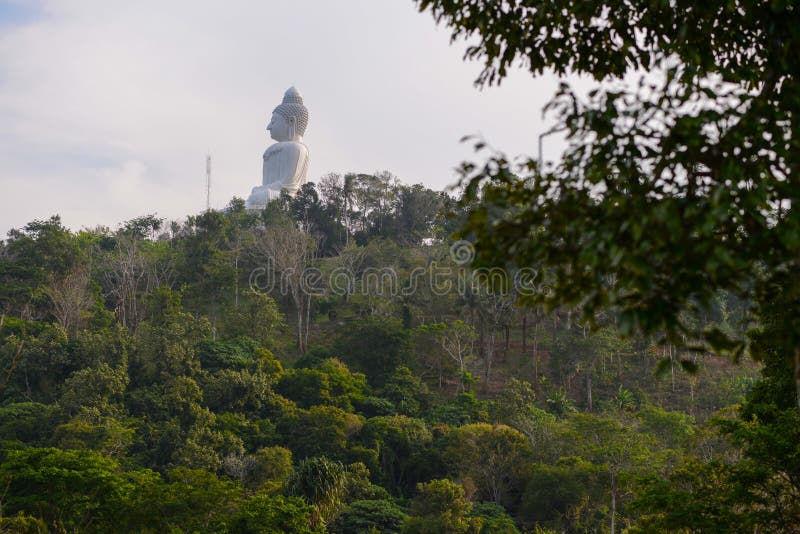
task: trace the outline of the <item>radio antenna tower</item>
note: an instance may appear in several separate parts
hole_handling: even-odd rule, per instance
[[[211,178],[211,157],[209,153],[206,157],[206,211],[210,211],[210,200]]]

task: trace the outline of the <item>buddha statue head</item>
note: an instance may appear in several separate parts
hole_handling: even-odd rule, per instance
[[[276,107],[273,111],[271,120],[267,128],[272,138],[278,142],[295,141],[300,141],[305,132],[308,122],[309,115],[307,109],[303,103],[303,99],[299,92],[296,88],[290,87],[285,93],[281,104]]]

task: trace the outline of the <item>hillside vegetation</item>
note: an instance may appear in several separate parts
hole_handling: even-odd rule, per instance
[[[677,349],[662,336],[621,336],[614,308],[596,316],[595,325],[580,324],[580,309],[519,306],[526,291],[547,291],[545,273],[491,275],[470,267],[470,243],[452,237],[472,207],[421,185],[403,186],[388,174],[329,176],[253,214],[236,198],[226,207],[168,223],[150,214],[111,228],[67,230],[57,216],[12,230],[0,247],[0,532],[454,533],[724,531],[789,530],[798,524],[797,418],[790,373],[769,330],[781,313],[780,294],[771,315],[749,317],[749,304],[721,291],[710,308],[686,312],[685,321],[741,336],[746,329],[759,329],[753,349],[763,364]]]

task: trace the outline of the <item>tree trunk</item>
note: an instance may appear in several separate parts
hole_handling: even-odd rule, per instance
[[[521,325],[522,343],[522,353],[525,354],[527,347],[527,314],[525,313],[522,317]]]
[[[671,368],[671,389],[674,394],[675,391],[675,374],[674,359],[673,350],[672,346],[669,346],[670,370]]]
[[[234,260],[234,268],[235,272],[234,285],[234,305],[238,310],[239,304],[239,279],[238,256],[238,251],[237,255]]]
[[[539,375],[539,364],[538,341],[538,334],[539,324],[535,323],[532,344],[533,359],[534,371],[534,387],[537,388],[538,393]]]
[[[557,312],[553,314],[553,322],[552,335],[551,346],[554,346],[557,340],[557,335],[558,317]]]
[[[800,411],[800,347],[795,348],[794,357],[795,377],[796,387],[796,393],[798,408]]]
[[[587,366],[585,371],[586,387],[587,401],[587,405],[588,411],[592,411],[593,406],[592,397],[592,385],[591,370],[590,366]]]
[[[304,353],[303,342],[303,311],[301,301],[298,301],[297,306],[297,348],[300,353]]]
[[[482,316],[479,315],[480,324],[479,333],[479,352],[478,356],[481,358],[485,358],[486,355],[485,350],[485,322]]]
[[[212,341],[216,341],[217,337],[217,318],[216,311],[217,309],[216,304],[216,300],[212,298],[211,307],[210,318],[212,325]]]
[[[485,391],[489,391],[489,383],[491,371],[491,367],[493,358],[495,333],[493,329],[489,332],[489,339],[488,346],[486,351],[485,364],[484,383]]]
[[[464,360],[460,356],[459,360],[459,377],[457,382],[457,386],[456,393],[467,391],[464,385]]]
[[[311,298],[311,294],[309,293],[306,299],[306,311],[305,330],[304,345],[303,351],[304,353],[308,346],[308,340],[310,325],[310,318]]]
[[[611,474],[611,511],[610,528],[611,534],[615,534],[615,526],[616,504],[616,482],[615,477],[613,471]]]

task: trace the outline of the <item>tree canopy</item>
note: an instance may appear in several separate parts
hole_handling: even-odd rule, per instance
[[[494,2],[487,0],[419,0],[418,5],[450,28],[454,38],[472,38],[465,56],[484,62],[478,85],[498,83],[518,64],[533,74],[590,75],[598,84],[584,99],[565,81],[549,105],[557,130],[564,132],[570,146],[555,166],[542,168],[534,157],[513,162],[501,153],[491,153],[486,162],[462,164],[466,203],[475,203],[463,234],[474,239],[480,263],[493,264],[502,259],[513,265],[538,267],[542,288],[529,301],[579,307],[585,320],[595,324],[599,313],[613,310],[623,331],[663,332],[673,343],[702,342],[716,350],[742,355],[746,343],[717,329],[699,331],[690,318],[707,311],[719,289],[728,290],[758,304],[759,289],[797,276],[800,218],[797,206],[800,154],[797,118],[800,114],[799,63],[795,51],[800,43],[800,7],[794,2],[739,1],[698,5],[693,2]],[[782,334],[791,340],[800,406],[800,339],[789,329]]]
[[[800,429],[794,357],[800,362],[795,169],[797,163],[796,4],[731,2],[722,5],[423,0],[417,3],[471,42],[468,54],[486,65],[478,84],[496,84],[519,62],[533,73],[590,74],[598,83],[585,99],[564,84],[550,106],[571,147],[557,165],[546,168],[530,157],[516,163],[494,151],[486,163],[463,165],[464,188],[453,195],[401,184],[390,172],[330,174],[254,213],[241,200],[170,223],[150,214],[111,228],[71,231],[56,217],[30,222],[0,243],[0,480],[0,532],[331,532],[484,533],[553,532],[796,531],[800,521]],[[532,274],[521,286],[492,281],[482,266]],[[477,263],[471,264],[467,238],[477,244]],[[719,353],[742,356],[737,367]]]

